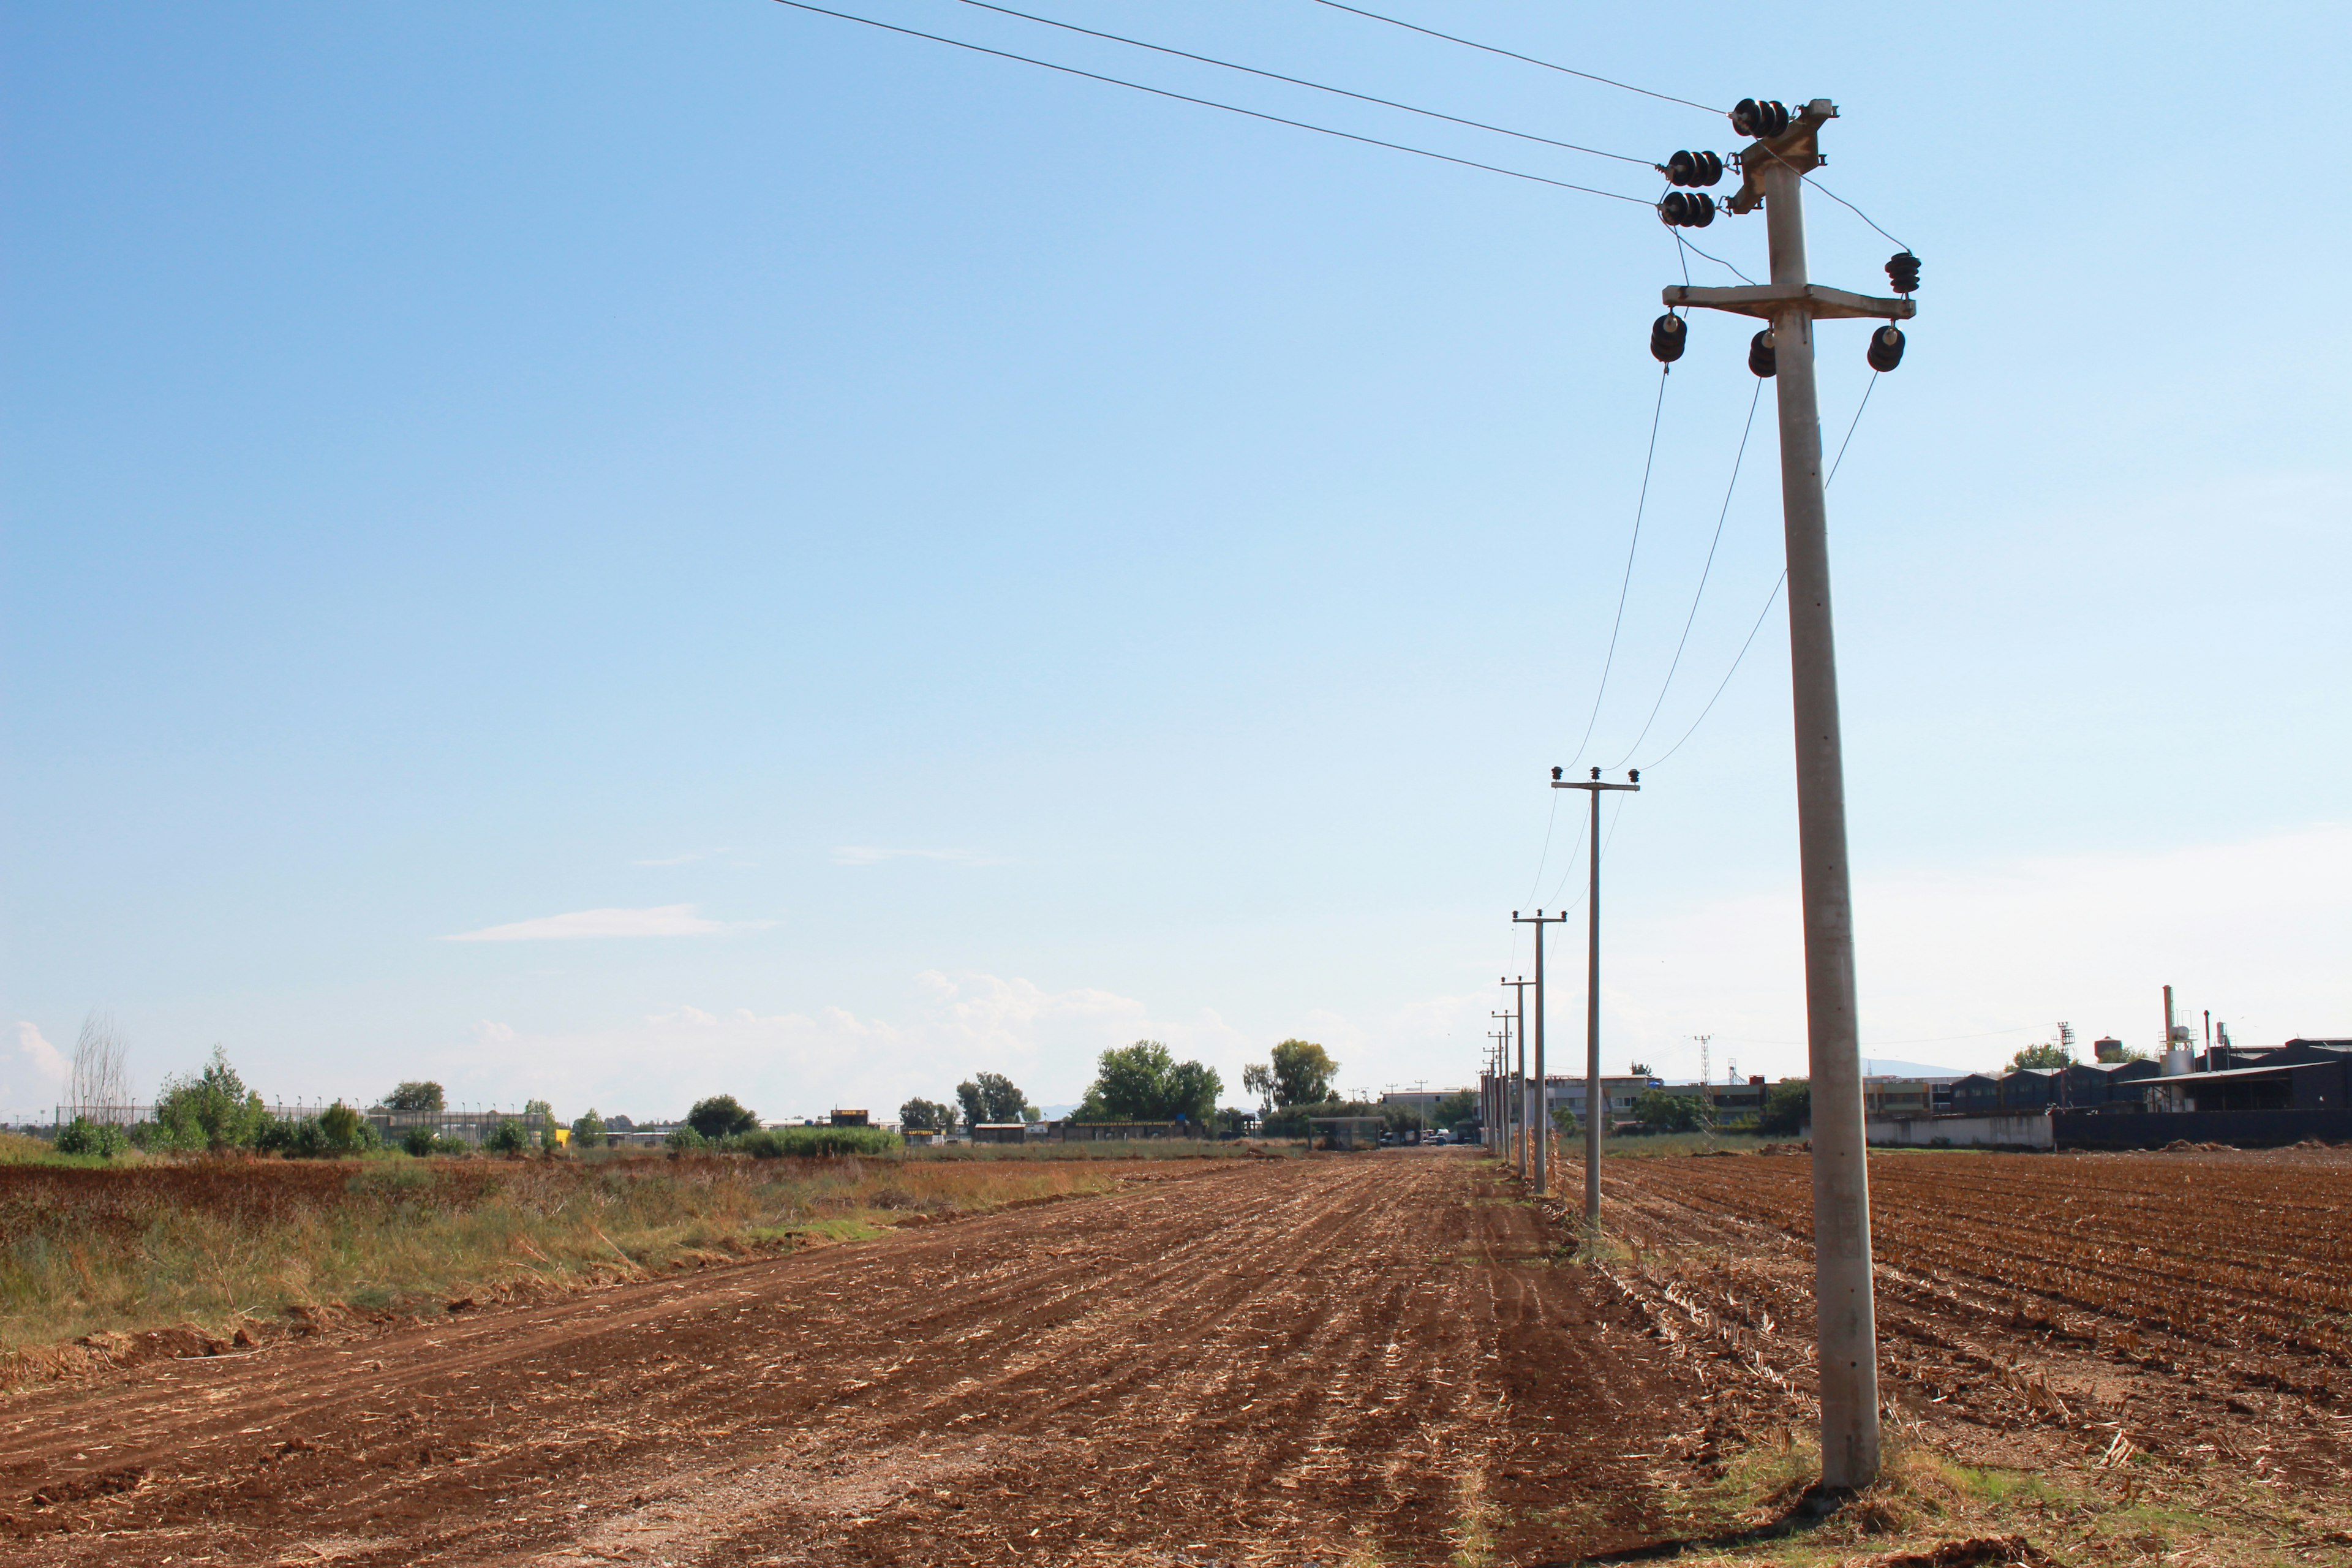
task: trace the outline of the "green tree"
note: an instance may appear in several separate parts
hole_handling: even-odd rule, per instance
[[[1332,1100],[1338,1065],[1320,1045],[1294,1038],[1282,1041],[1272,1049],[1270,1064],[1253,1064],[1244,1069],[1243,1083],[1245,1091],[1256,1093],[1267,1110],[1307,1105],[1319,1105]]]
[[[361,1117],[358,1111],[339,1100],[320,1114],[318,1121],[320,1134],[328,1148],[337,1154],[353,1152],[373,1142],[373,1130]]]
[[[709,1140],[691,1125],[674,1128],[665,1138],[665,1144],[673,1157],[706,1149],[709,1146]]]
[[[707,1141],[714,1142],[731,1135],[759,1130],[759,1117],[730,1095],[718,1095],[698,1101],[688,1111],[685,1122]]]
[[[1670,1095],[1662,1089],[1653,1089],[1639,1096],[1633,1109],[1635,1121],[1644,1131],[1654,1132],[1678,1132],[1698,1131],[1703,1125],[1702,1106],[1694,1097]]]
[[[589,1149],[604,1147],[609,1140],[605,1123],[593,1105],[583,1117],[575,1119],[571,1127],[572,1145],[577,1148]]]
[[[957,1107],[919,1097],[911,1099],[900,1107],[898,1116],[902,1128],[911,1131],[950,1131],[957,1125],[959,1115]]]
[[[409,1127],[402,1135],[401,1145],[407,1153],[417,1158],[426,1157],[436,1152],[436,1136],[432,1127],[419,1124]]]
[[[2073,1064],[2073,1058],[2058,1044],[2044,1042],[2021,1048],[2014,1054],[2011,1065],[2012,1068],[2062,1068]]]
[[[529,1150],[530,1139],[525,1125],[515,1118],[503,1118],[487,1138],[484,1146],[489,1152],[520,1155]]]
[[[399,1084],[382,1102],[385,1109],[397,1111],[422,1112],[440,1112],[446,1109],[446,1099],[443,1086],[436,1082],[426,1080],[408,1080]]]
[[[166,1077],[160,1091],[154,1118],[166,1143],[173,1147],[217,1152],[253,1146],[269,1120],[259,1095],[248,1089],[216,1044],[209,1061],[197,1075]]]
[[[1784,1079],[1769,1089],[1757,1124],[1759,1131],[1780,1136],[1794,1136],[1810,1122],[1810,1081],[1803,1079]]]
[[[1433,1108],[1430,1118],[1432,1124],[1438,1129],[1450,1131],[1457,1131],[1477,1122],[1479,1111],[1477,1096],[1470,1090],[1464,1089],[1444,1097]]]
[[[1080,1121],[1185,1121],[1204,1123],[1213,1121],[1216,1098],[1223,1087],[1219,1074],[1197,1061],[1176,1062],[1166,1047],[1158,1041],[1139,1040],[1129,1047],[1108,1049],[1099,1056],[1097,1077],[1077,1115]]]
[[[1022,1090],[1005,1075],[980,1071],[971,1079],[958,1085],[955,1091],[965,1121],[971,1125],[1036,1121],[1040,1114],[1030,1105]]]

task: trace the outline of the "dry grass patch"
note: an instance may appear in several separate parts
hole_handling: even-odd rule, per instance
[[[718,1156],[571,1161],[159,1161],[90,1169],[48,1163],[0,1164],[0,1382],[29,1373],[26,1352],[89,1335],[133,1333],[183,1324],[227,1339],[241,1326],[307,1312],[436,1310],[454,1299],[534,1294],[769,1251],[872,1237],[894,1226],[1113,1189],[1123,1173],[1109,1162],[940,1162],[891,1157],[763,1160]]]

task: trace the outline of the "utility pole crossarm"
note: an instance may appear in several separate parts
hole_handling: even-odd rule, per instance
[[[1666,286],[1661,293],[1664,305],[1708,308],[1769,320],[1794,305],[1814,319],[1865,319],[1908,320],[1916,315],[1916,302],[1908,299],[1867,296],[1816,284],[1784,285],[1768,284],[1738,287]]]

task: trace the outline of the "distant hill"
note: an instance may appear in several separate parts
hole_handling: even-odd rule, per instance
[[[1978,1069],[1946,1067],[1866,1055],[1864,1059],[1864,1070],[1866,1076],[1896,1076],[1909,1078],[1958,1078]]]

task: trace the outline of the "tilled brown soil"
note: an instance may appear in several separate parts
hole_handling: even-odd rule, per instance
[[[0,1563],[1158,1563],[1443,1562],[1461,1548],[1534,1563],[1634,1549],[1665,1533],[1675,1468],[1659,1458],[1696,1378],[1606,1279],[1559,1263],[1535,1211],[1507,1200],[1493,1166],[1468,1152],[1399,1151],[1345,1158],[1171,1164],[1108,1194],[906,1231],[883,1239],[563,1300],[131,1369],[95,1386],[44,1389],[0,1403]]]
[[[2135,1455],[2159,1461],[2171,1476],[2208,1475],[2301,1499],[2321,1514],[2352,1513],[2352,1393],[2339,1314],[2309,1319],[2295,1332],[2273,1327],[2278,1300],[2345,1297],[2340,1211],[2352,1151],[2228,1152],[2123,1155],[1874,1153],[1870,1161],[1882,1394],[1896,1418],[1961,1458],[2039,1471],[2060,1466],[2126,1475]],[[1760,1159],[1622,1158],[1603,1167],[1608,1226],[1630,1254],[1599,1268],[1668,1341],[1705,1352],[1693,1363],[1710,1382],[1702,1405],[1738,1411],[1745,1423],[1813,1411],[1810,1157],[1800,1155]],[[2197,1196],[2222,1190],[2250,1195],[2247,1215],[2220,1225]],[[2294,1258],[2265,1247],[2265,1234],[2312,1209]],[[2183,1194],[2159,1213],[2135,1210],[2147,1191]],[[2208,1306],[2230,1277],[2234,1315]],[[1580,1190],[1581,1165],[1570,1166],[1566,1185]]]

